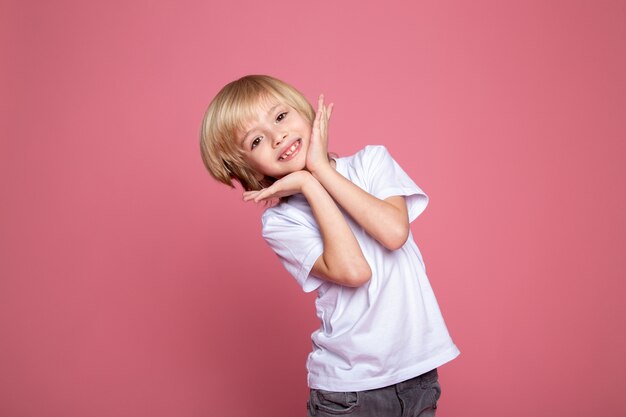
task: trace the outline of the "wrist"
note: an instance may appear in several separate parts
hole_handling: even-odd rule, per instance
[[[315,169],[310,171],[312,176],[318,181],[323,184],[326,179],[338,173],[333,166],[329,162],[324,164],[323,164]]]
[[[326,161],[326,162],[321,163],[310,169],[309,170],[309,171],[314,178],[318,180],[333,171],[335,171],[334,167],[331,165],[330,161]]]
[[[310,195],[319,187],[321,187],[321,185],[317,179],[313,176],[311,172],[305,171],[307,174],[303,179],[300,188],[302,193],[306,197]]]

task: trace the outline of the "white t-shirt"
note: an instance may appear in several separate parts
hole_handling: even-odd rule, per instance
[[[346,219],[352,230],[372,271],[371,281],[361,287],[351,288],[329,282],[309,274],[313,265],[324,249],[320,232],[310,207],[303,195],[299,194],[278,205],[267,209],[263,215],[263,236],[285,266],[307,293],[317,289],[316,310],[322,326],[312,334],[313,349],[307,361],[309,387],[332,391],[358,391],[379,388],[400,382],[429,371],[455,358],[459,353],[449,335],[426,274],[422,257],[410,233],[407,242],[399,249],[391,251],[383,247],[347,215]],[[368,146],[355,155],[336,159],[336,170],[355,184],[379,199],[400,195],[405,195],[410,221],[414,220],[426,207],[429,199],[393,159],[384,146]]]

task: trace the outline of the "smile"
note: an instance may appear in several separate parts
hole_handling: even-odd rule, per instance
[[[297,155],[301,147],[302,140],[301,139],[297,139],[279,158],[280,161],[284,161],[292,159],[296,155]]]

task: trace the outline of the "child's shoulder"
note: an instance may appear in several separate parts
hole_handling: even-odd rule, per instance
[[[379,164],[386,159],[391,158],[391,157],[387,149],[384,145],[367,145],[353,155],[337,159],[350,165],[356,164],[365,166],[369,166]]]
[[[302,213],[305,213],[311,210],[305,198],[300,194],[289,196],[287,200],[279,202],[277,201],[265,208],[261,216],[262,225],[265,227],[270,223],[280,222],[293,223],[299,223],[306,222],[306,215]]]
[[[366,156],[379,154],[384,153],[388,153],[388,152],[387,148],[383,145],[367,145],[362,149],[353,155],[356,156]]]

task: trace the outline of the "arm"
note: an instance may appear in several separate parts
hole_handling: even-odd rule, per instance
[[[326,107],[323,102],[323,96],[320,96],[317,113],[313,128],[314,133],[317,130],[325,134],[312,134],[310,147],[307,156],[307,168],[338,204],[369,234],[387,249],[394,250],[403,246],[409,236],[409,223],[406,203],[403,196],[392,196],[382,201],[368,193],[344,177],[331,166],[327,157],[327,124],[333,109],[332,104]]]
[[[342,285],[355,287],[365,284],[371,277],[371,270],[365,258],[357,241],[339,208],[321,184],[307,171],[297,171],[282,178],[267,188],[259,191],[244,192],[244,200],[248,201],[252,200],[259,201],[302,193],[309,203],[320,230],[324,249],[322,254],[315,263],[312,269],[313,275]]]
[[[313,175],[322,185],[341,207],[343,207],[354,220],[365,229],[368,234],[389,250],[395,250],[403,246],[409,235],[409,225],[407,208],[404,196],[392,196],[382,201],[368,193],[345,178],[331,167],[330,169],[325,169],[314,172]]]
[[[361,286],[371,278],[371,269],[364,257],[359,244],[346,221],[344,216],[328,193],[318,181],[311,177],[311,181],[302,190],[310,205],[321,232],[324,250],[313,266],[313,274],[322,278],[348,286]]]

